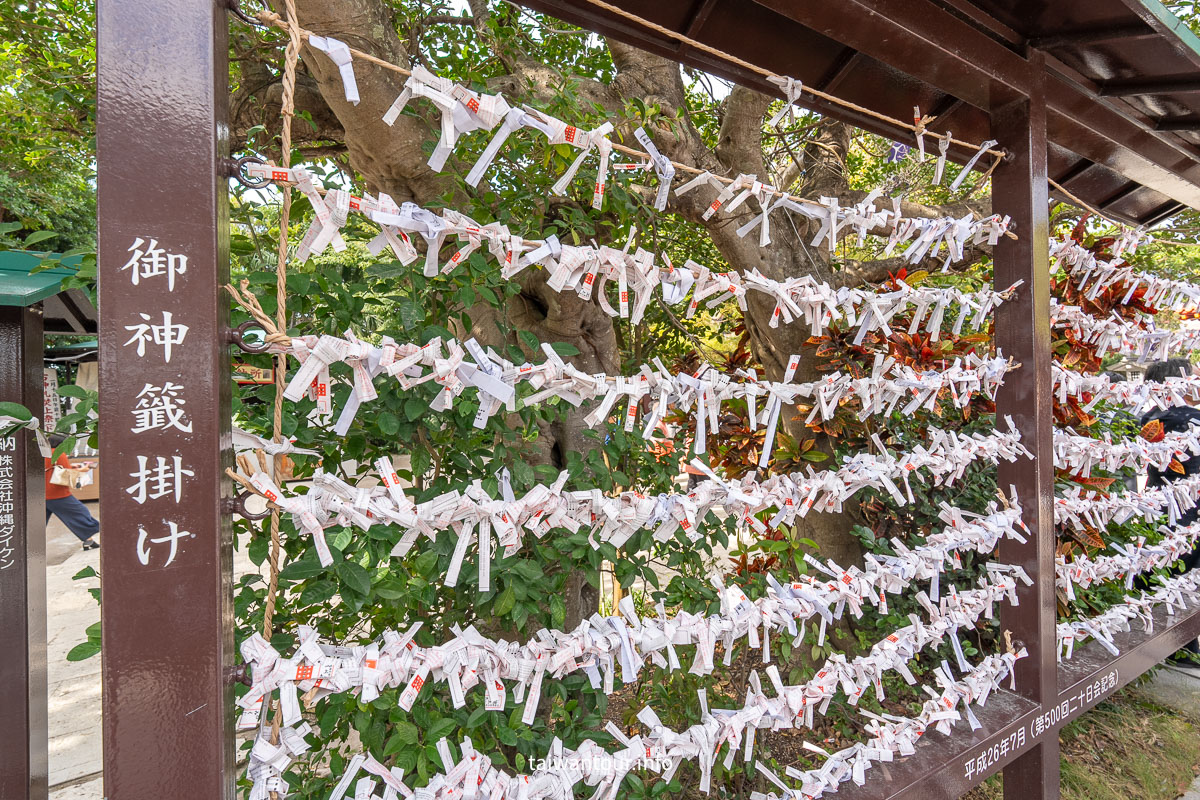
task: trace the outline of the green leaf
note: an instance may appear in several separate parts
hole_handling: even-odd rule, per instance
[[[404,596],[405,592],[405,588],[402,582],[393,579],[382,582],[375,587],[375,593],[377,597],[387,600],[395,600]]]
[[[397,754],[409,745],[397,734],[393,734],[387,741],[384,748],[383,753],[384,757]]]
[[[300,597],[299,602],[302,606],[319,604],[324,603],[334,596],[337,590],[335,584],[331,581],[322,580],[311,583],[306,586]]]
[[[536,352],[540,346],[540,342],[536,334],[525,330],[518,330],[517,333],[519,339],[531,350]]]
[[[389,436],[393,436],[399,431],[400,425],[400,420],[393,414],[387,411],[382,411],[376,417],[376,421],[381,432]]]
[[[476,727],[481,723],[488,712],[484,707],[479,707],[472,712],[469,716],[465,726],[466,728],[471,729]]]
[[[395,725],[395,731],[389,742],[388,748],[392,740],[397,740],[402,744],[408,746],[416,745],[418,741],[419,731],[416,725],[406,721],[402,721]]]
[[[61,396],[83,399],[88,398],[88,391],[74,384],[69,384],[59,387],[58,392]]]
[[[85,414],[78,412],[74,412],[63,415],[57,422],[55,431],[66,431],[75,425],[85,421],[87,418]]]
[[[404,406],[404,412],[407,420],[411,422],[416,420],[428,411],[428,404],[420,398],[416,397],[410,397],[406,399]]]
[[[72,648],[66,656],[66,660],[73,662],[85,660],[97,654],[101,651],[101,645],[96,642],[88,641],[79,644]]]
[[[525,579],[528,583],[533,584],[545,577],[542,569],[536,562],[531,559],[523,559],[512,566],[513,570]]]
[[[565,602],[561,596],[557,594],[551,594],[550,599],[551,623],[551,627],[555,629],[561,629],[565,622]]]
[[[551,344],[551,348],[560,356],[570,356],[577,355],[581,352],[575,346],[564,342],[556,342]]]
[[[98,574],[92,566],[87,566],[74,575],[72,579],[77,580],[94,577],[98,577]]]
[[[344,552],[353,539],[353,535],[348,528],[341,528],[328,538],[328,543],[330,547],[339,551]]]
[[[401,324],[407,329],[413,328],[423,317],[423,313],[421,307],[413,300],[407,297],[400,300],[397,304],[397,309],[400,315]]]
[[[264,537],[259,537],[251,540],[247,548],[247,554],[253,564],[257,565],[261,565],[267,558],[270,541]]]
[[[399,277],[404,275],[410,270],[399,262],[394,261],[382,262],[370,265],[366,269],[366,274],[369,276],[382,279],[386,278]]]
[[[512,587],[508,587],[498,596],[493,606],[493,614],[496,616],[505,616],[511,612],[515,604],[515,594]]]
[[[443,718],[432,725],[429,729],[426,735],[426,740],[436,742],[448,735],[452,731],[457,727],[457,723],[452,718]]]
[[[369,573],[360,565],[351,561],[345,561],[337,564],[337,572],[339,576],[346,585],[365,596],[370,594],[371,582]]]
[[[34,231],[26,237],[23,243],[24,247],[29,247],[36,243],[55,238],[59,235],[57,232],[48,230]]]
[[[19,420],[26,421],[32,419],[32,414],[23,406],[19,404],[5,401],[0,401],[0,416],[9,416]]]

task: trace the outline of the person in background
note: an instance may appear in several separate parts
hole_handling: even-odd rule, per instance
[[[1181,433],[1190,430],[1193,425],[1200,425],[1200,409],[1185,405],[1172,407],[1165,409],[1152,409],[1143,415],[1140,420],[1141,427],[1152,421],[1161,422],[1166,433]],[[1151,364],[1146,371],[1145,378],[1146,382],[1163,383],[1168,378],[1189,376],[1193,374],[1193,367],[1187,359],[1177,358]],[[1162,472],[1152,467],[1148,469],[1148,487],[1161,486],[1168,482],[1190,475],[1200,473],[1200,456],[1193,456],[1181,461],[1184,470],[1183,474],[1169,470]],[[1200,505],[1191,510],[1179,524],[1186,525],[1195,520],[1200,514]]]
[[[1166,433],[1179,433],[1187,431],[1194,425],[1200,425],[1200,409],[1187,406],[1176,406],[1166,409],[1153,409],[1142,416],[1139,423],[1143,426],[1156,420],[1161,422]],[[1170,377],[1186,377],[1193,374],[1193,367],[1187,359],[1178,358],[1154,363],[1146,370],[1145,377],[1146,382],[1164,383]],[[1200,473],[1200,456],[1194,456],[1180,461],[1184,471],[1182,474],[1171,470],[1160,471],[1152,466],[1148,468],[1147,488],[1157,487],[1184,477]],[[1200,644],[1193,639],[1181,651],[1171,658],[1172,661],[1186,661],[1194,664],[1200,653]],[[1195,549],[1181,558],[1182,566],[1179,572],[1187,572],[1200,565],[1200,544]],[[1177,522],[1177,526],[1186,526],[1200,518],[1200,503],[1183,515]]]
[[[57,516],[82,542],[82,547],[85,551],[99,548],[100,545],[96,538],[99,528],[99,523],[82,502],[71,494],[70,487],[51,483],[55,465],[71,470],[67,455],[63,452],[53,464],[50,458],[45,458],[45,477],[46,521],[49,522],[51,516]],[[66,437],[53,433],[49,438],[53,446],[57,447]]]

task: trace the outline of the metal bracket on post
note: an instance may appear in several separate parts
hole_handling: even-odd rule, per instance
[[[104,793],[111,798],[175,797],[232,800],[236,797],[231,673],[234,663],[232,576],[231,483],[224,470],[232,464],[230,414],[229,300],[222,287],[228,283],[228,7],[224,0],[98,0],[98,160],[100,333],[101,448],[105,462],[100,489],[105,532],[102,553]]]

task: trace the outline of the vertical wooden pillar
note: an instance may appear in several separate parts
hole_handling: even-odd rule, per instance
[[[44,461],[33,435],[25,430],[0,438],[0,648],[0,798],[47,799],[48,787],[47,669],[46,652],[46,582]],[[26,307],[0,305],[0,401],[22,404],[38,418],[42,410],[43,317],[40,305]]]
[[[235,768],[230,675],[234,657],[231,566],[230,485],[222,470],[231,462],[229,358],[226,345],[229,299],[220,289],[228,280],[227,138],[228,56],[226,4],[215,0],[100,0],[98,7],[98,149],[101,450],[104,462],[100,488],[104,525],[101,551],[105,794],[110,798],[235,798]]]
[[[1034,458],[1000,466],[998,478],[1001,489],[1016,488],[1031,535],[1025,545],[1006,540],[1000,551],[1002,561],[1022,566],[1034,581],[1033,586],[1019,590],[1020,606],[1002,611],[1002,626],[1029,650],[1029,657],[1017,663],[1017,684],[1019,693],[1049,708],[1057,701],[1055,622],[1052,419],[1052,385],[1050,340],[1046,115],[1043,85],[1044,66],[1039,52],[1030,57],[1029,96],[998,97],[991,114],[992,133],[1013,155],[993,173],[992,207],[1011,215],[1019,240],[1005,239],[995,248],[994,284],[1002,289],[1022,279],[1017,298],[998,309],[995,320],[996,342],[1004,355],[1020,362],[1021,368],[1009,373],[997,399],[997,426],[1004,425],[1004,416],[1011,416]],[[1039,800],[1059,797],[1059,751],[1056,733],[1050,732],[1034,749],[1004,769],[1006,800]]]

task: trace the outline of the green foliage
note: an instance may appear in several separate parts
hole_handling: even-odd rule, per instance
[[[38,243],[40,249],[67,250],[78,247],[95,247],[95,219],[94,163],[95,155],[95,13],[93,1],[57,0],[49,3],[7,3],[0,6],[0,114],[5,122],[0,128],[0,222],[19,222],[24,231],[52,231],[54,235]]]

